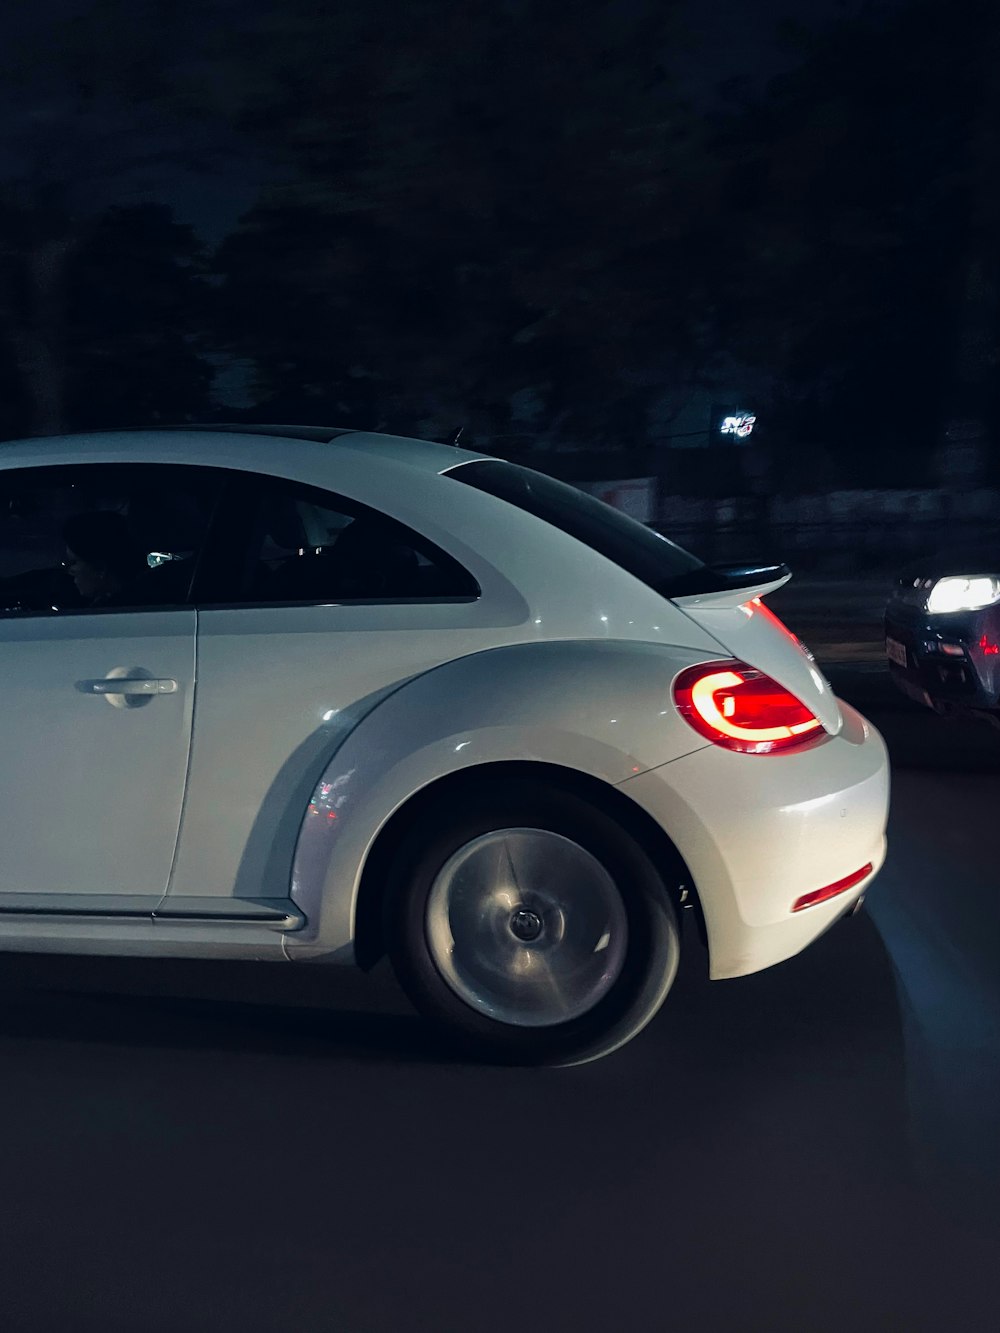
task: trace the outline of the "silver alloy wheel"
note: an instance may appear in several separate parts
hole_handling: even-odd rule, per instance
[[[522,1027],[545,1027],[568,1021],[592,1009],[608,992],[622,971],[627,948],[627,918],[622,898],[610,874],[590,852],[569,838],[543,829],[511,828],[493,831],[471,840],[449,859],[436,876],[427,901],[425,928],[430,955],[446,983],[466,1004],[496,1020]]]

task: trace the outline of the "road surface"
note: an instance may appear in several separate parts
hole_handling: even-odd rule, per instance
[[[947,723],[892,698],[879,674],[831,671],[837,685],[871,714],[888,738],[895,763],[890,857],[864,912],[785,965],[747,979],[710,984],[691,930],[679,984],[648,1031],[613,1058],[572,1070],[506,1070],[455,1064],[433,1045],[384,970],[367,979],[311,967],[9,957],[0,961],[0,1328],[5,1333],[258,1333],[474,1333],[699,1330],[772,1333],[993,1331],[1000,1232],[1000,997],[997,811],[1000,807],[1000,734]]]

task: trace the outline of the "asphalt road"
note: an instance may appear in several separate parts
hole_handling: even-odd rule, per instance
[[[348,1333],[723,1330],[757,1332],[995,1330],[1000,1201],[1000,897],[997,893],[1000,733],[942,721],[892,697],[879,673],[851,671],[834,679],[883,729],[895,759],[890,858],[863,912],[792,961],[748,979],[710,984],[691,930],[679,983],[651,1028],[616,1056],[575,1070],[531,1071],[457,1065],[433,1046],[384,971],[365,979],[305,965],[232,965],[11,957],[0,960],[0,1322],[3,1333],[198,1333],[219,1330]]]

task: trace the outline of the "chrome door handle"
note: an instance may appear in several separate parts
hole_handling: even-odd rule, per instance
[[[145,696],[175,693],[178,687],[175,679],[133,678],[105,678],[80,682],[80,687],[84,692],[107,696],[112,695]]]
[[[178,681],[168,678],[156,678],[144,668],[135,666],[131,668],[117,667],[112,669],[105,678],[79,681],[75,684],[79,692],[103,697],[108,704],[117,709],[136,709],[148,706],[157,695],[176,693],[178,689]]]

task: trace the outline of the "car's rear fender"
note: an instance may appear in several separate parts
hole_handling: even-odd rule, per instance
[[[514,645],[467,656],[422,674],[388,696],[345,737],[317,784],[298,837],[293,867],[291,897],[306,917],[306,926],[286,938],[289,956],[322,956],[351,961],[358,889],[365,860],[386,822],[410,799],[441,777],[498,763],[537,762],[584,774],[611,787],[702,748],[706,744],[675,711],[670,686],[678,672],[706,658],[705,652],[638,642],[569,641]]]
[[[680,609],[736,658],[766,673],[809,707],[829,734],[836,735],[842,727],[842,718],[836,697],[811,655],[798,639],[755,594],[756,589],[748,589],[747,600],[742,601],[731,593],[688,597],[676,600]]]

